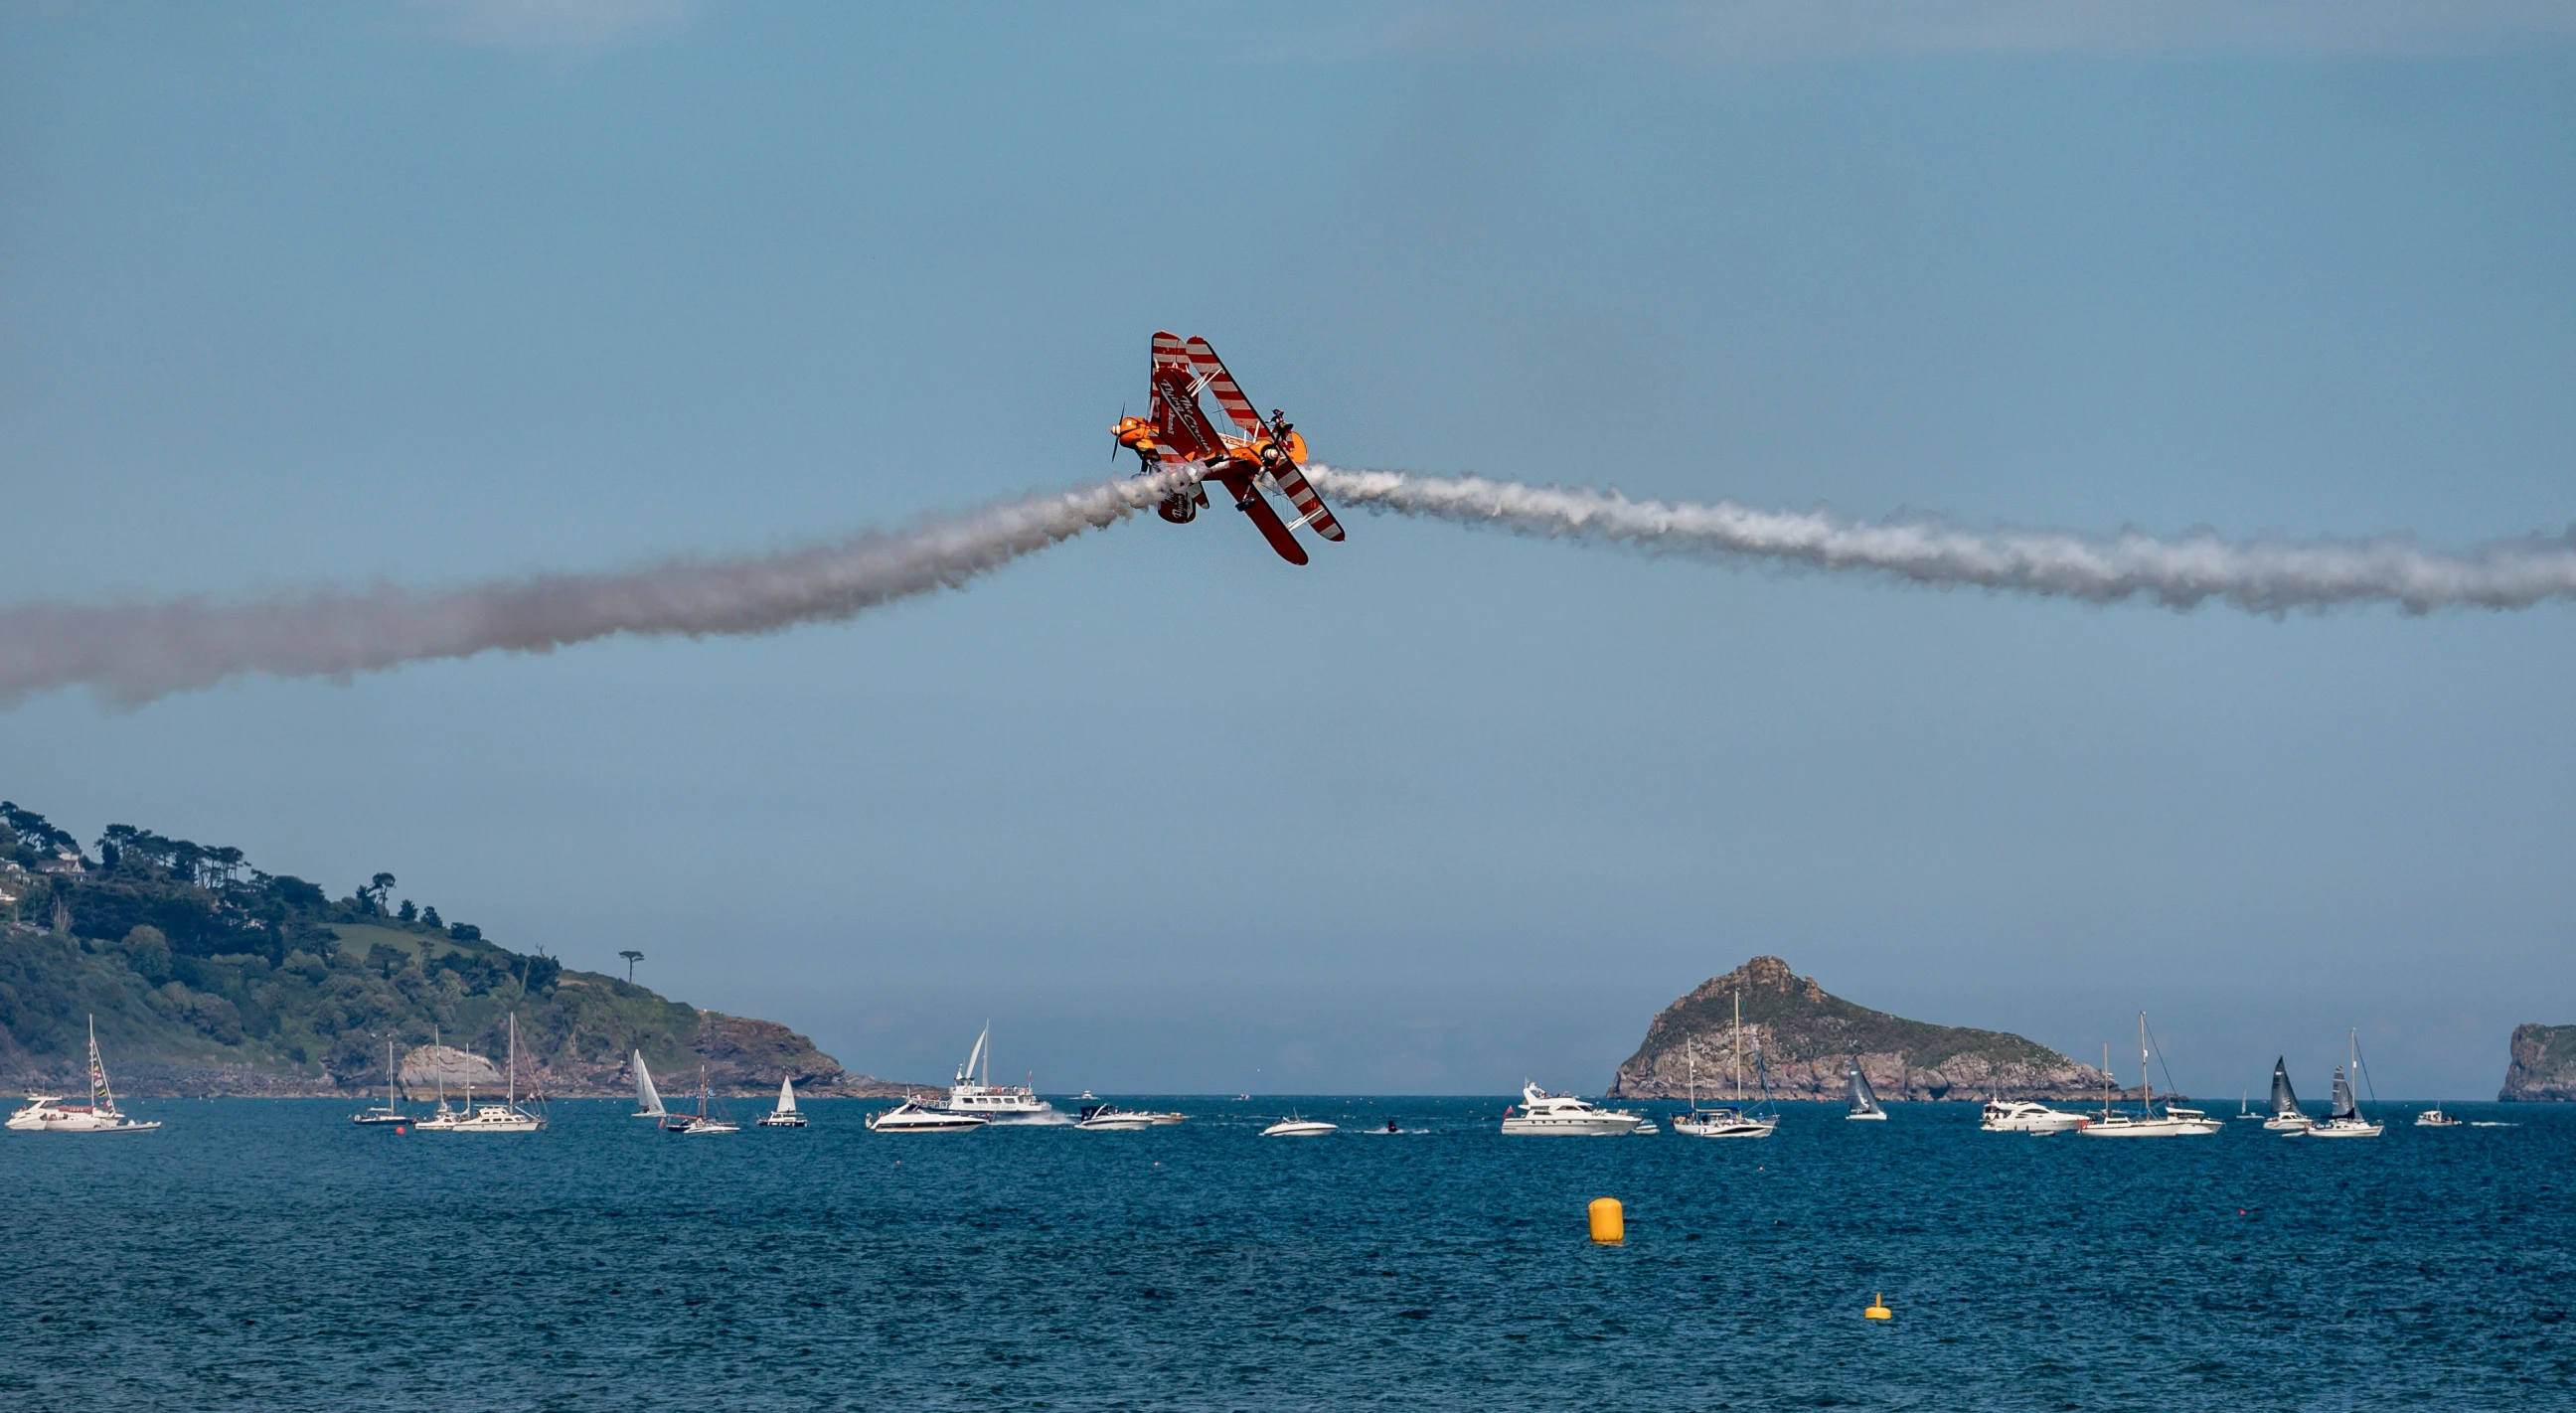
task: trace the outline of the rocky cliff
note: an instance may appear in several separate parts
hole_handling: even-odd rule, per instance
[[[2576,1101],[2576,1026],[2525,1024],[2516,1027],[2511,1037],[2509,1069],[2498,1099],[2503,1102]]]
[[[1608,1093],[1613,1098],[1678,1098],[1688,1095],[1690,1068],[1695,1061],[1702,1098],[1731,1091],[1738,1056],[1734,1046],[1734,997],[1742,995],[1745,1085],[1752,1089],[1756,1051],[1767,1068],[1773,1092],[1782,1098],[1831,1099],[1845,1096],[1848,1070],[1857,1064],[1882,1099],[1981,1099],[1989,1097],[2053,1100],[2100,1099],[2106,1080],[2102,1072],[2015,1034],[1911,1021],[1826,994],[1812,977],[1800,978],[1778,957],[1761,956],[1700,986],[1655,1017],[1638,1052],[1621,1065]]]

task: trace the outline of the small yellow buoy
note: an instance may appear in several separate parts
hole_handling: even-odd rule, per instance
[[[1588,1208],[1591,1239],[1596,1243],[1616,1244],[1624,1242],[1624,1217],[1622,1205],[1617,1199],[1605,1197],[1591,1201]]]
[[[1892,1320],[1892,1311],[1883,1304],[1883,1293],[1874,1294],[1873,1303],[1863,1311],[1865,1318],[1872,1320]]]

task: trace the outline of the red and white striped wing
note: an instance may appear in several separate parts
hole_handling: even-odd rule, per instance
[[[1211,346],[1202,338],[1194,336],[1184,345],[1187,356],[1230,420],[1240,429],[1256,437],[1268,436],[1269,430]]]
[[[1168,367],[1187,368],[1191,361],[1185,344],[1178,336],[1166,331],[1159,331],[1152,336],[1149,376]]]
[[[1345,532],[1295,465],[1283,463],[1271,473],[1273,478],[1311,528],[1325,539],[1338,542],[1345,539]]]

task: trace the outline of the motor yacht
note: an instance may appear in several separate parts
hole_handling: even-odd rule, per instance
[[[2447,1113],[2437,1105],[2419,1113],[2413,1121],[2415,1126],[2424,1127],[2441,1127],[2464,1126],[2464,1121]]]
[[[2305,1135],[2314,1138],[2376,1138],[2383,1134],[2384,1124],[2370,1122],[2359,1111],[2352,1083],[2345,1070],[2338,1068],[2334,1073],[2331,1108],[2327,1117],[2314,1123],[2305,1130]],[[2351,1039],[2352,1077],[2358,1077],[2360,1072],[2356,1028]]]
[[[2150,1045],[2144,1011],[2139,1013],[2141,1057],[2141,1107],[2135,1112],[2115,1111],[2110,1100],[2107,1045],[2104,1066],[2106,1085],[2103,1114],[2077,1130],[2084,1135],[2111,1138],[2148,1138],[2182,1136],[2204,1136],[2221,1131],[2224,1121],[2210,1119],[2203,1111],[2167,1105],[2161,1113],[2155,1104],[2149,1070]]]
[[[2038,1102],[1991,1099],[1984,1105],[1980,1127],[1982,1131],[2048,1135],[2082,1129],[2092,1121],[2086,1114],[2056,1110]]]
[[[142,1121],[123,1116],[116,1103],[95,1036],[94,1016],[89,1021],[88,1058],[90,1081],[89,1103],[67,1106],[61,1096],[29,1095],[27,1104],[9,1116],[4,1127],[13,1131],[67,1133],[131,1133],[158,1130],[160,1121]]]
[[[1292,1114],[1262,1130],[1262,1136],[1318,1136],[1338,1132],[1338,1125],[1324,1121],[1306,1120]]]
[[[989,1021],[965,1061],[958,1069],[944,1106],[950,1112],[980,1116],[989,1119],[1006,1119],[1054,1113],[1052,1104],[1036,1096],[1029,1084],[996,1086],[989,1082]]]
[[[798,1110],[791,1077],[782,1077],[780,1094],[773,1111],[757,1120],[757,1125],[766,1128],[803,1128],[809,1126],[806,1117]]]
[[[1532,1083],[1524,1083],[1523,1102],[1516,1112],[1507,1106],[1499,1132],[1508,1135],[1621,1136],[1634,1132],[1644,1120],[1642,1115],[1625,1111],[1605,1110],[1572,1095],[1550,1095]]]
[[[1075,1127],[1092,1131],[1135,1131],[1155,1127],[1158,1121],[1156,1114],[1121,1109],[1113,1104],[1099,1103],[1085,1106],[1080,1110]]]
[[[923,1103],[915,1096],[909,1097],[894,1108],[871,1116],[864,1121],[870,1131],[885,1133],[916,1133],[961,1132],[983,1127],[992,1121],[981,1114],[959,1113]]]

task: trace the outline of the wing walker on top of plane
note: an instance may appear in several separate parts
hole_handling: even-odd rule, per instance
[[[1305,440],[1277,409],[1263,419],[1205,339],[1158,332],[1152,337],[1149,417],[1123,417],[1114,430],[1118,444],[1138,453],[1144,474],[1177,468],[1193,473],[1192,485],[1163,499],[1157,511],[1167,522],[1188,523],[1209,500],[1205,487],[1210,479],[1220,483],[1282,558],[1301,566],[1310,560],[1292,531],[1304,526],[1330,541],[1343,541],[1346,533],[1298,469],[1308,460]],[[1199,401],[1201,391],[1212,392],[1225,416],[1244,435],[1230,436],[1218,431]],[[1262,494],[1266,489],[1285,495],[1299,513],[1295,522],[1283,522]]]

